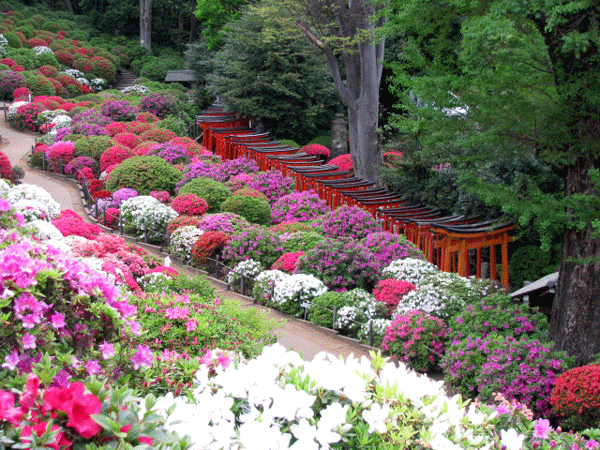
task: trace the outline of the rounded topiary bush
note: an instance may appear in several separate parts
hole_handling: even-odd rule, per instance
[[[121,187],[127,187],[136,189],[140,195],[148,195],[152,191],[166,191],[173,195],[177,182],[181,179],[182,173],[160,157],[152,156],[135,156],[126,160],[113,169],[106,183],[106,188],[113,192]]]
[[[293,192],[295,185],[294,180],[289,177],[284,177],[280,171],[276,170],[269,170],[269,171],[257,173],[248,184],[250,188],[258,190],[267,196],[270,202],[274,202],[282,196]]]
[[[170,254],[181,258],[188,259],[191,255],[191,251],[196,241],[204,232],[196,227],[191,225],[187,225],[178,228],[173,231],[170,236],[169,249]],[[170,226],[172,222],[168,225]]]
[[[198,237],[192,248],[191,255],[193,263],[199,267],[206,267],[208,258],[214,259],[218,255],[220,256],[224,248],[231,239],[231,235],[221,231],[207,231]]]
[[[298,261],[297,272],[311,274],[323,281],[330,290],[344,290],[358,288],[371,289],[376,281],[378,276],[375,257],[367,248],[351,238],[342,238],[332,239],[328,238],[304,254]]]
[[[121,145],[115,145],[110,147],[101,154],[100,161],[100,170],[104,171],[110,166],[119,164],[131,157],[132,153],[131,149],[125,146]]]
[[[551,392],[550,403],[553,409],[563,420],[563,426],[576,430],[581,430],[589,428],[597,428],[600,424],[600,363],[594,363],[568,370],[559,376]]]
[[[365,236],[360,242],[365,245],[375,254],[382,268],[389,265],[392,261],[406,258],[425,259],[423,252],[403,235],[382,231],[376,231]]]
[[[252,292],[252,296],[256,301],[257,303],[265,305],[272,301],[272,296],[275,286],[290,275],[278,270],[265,270],[257,275],[254,281],[254,286]]]
[[[363,289],[353,289],[345,293],[344,300],[345,299],[344,305],[338,308],[335,326],[341,333],[353,337],[358,337],[359,332],[363,327],[368,326],[369,320],[383,320],[387,313],[387,308],[380,302],[376,301],[373,295]]]
[[[270,305],[286,314],[299,315],[301,311],[301,305],[305,302],[310,302],[316,297],[321,295],[327,292],[327,288],[321,281],[312,275],[300,274],[294,274],[285,278],[276,285],[273,292],[273,297]]]
[[[271,222],[271,207],[268,201],[257,198],[241,195],[235,195],[224,201],[221,205],[221,212],[229,212],[237,214],[249,221],[251,223],[255,223],[261,225],[269,225]]]
[[[410,292],[416,290],[416,286],[407,281],[392,279],[383,279],[376,284],[373,290],[373,294],[376,300],[386,305],[389,314],[391,314],[395,311],[403,297]]]
[[[224,201],[233,196],[233,192],[224,184],[209,178],[196,178],[185,184],[179,191],[179,195],[183,194],[192,193],[205,200],[208,205],[208,213],[220,212],[221,205]]]
[[[337,292],[333,292],[329,291],[313,299],[308,310],[308,314],[307,316],[308,320],[317,325],[329,328],[333,328],[333,313],[334,305],[336,309],[345,305],[345,293]]]

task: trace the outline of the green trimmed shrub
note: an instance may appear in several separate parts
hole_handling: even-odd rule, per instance
[[[21,41],[15,32],[3,32],[3,36],[7,39],[8,43],[8,47],[16,49],[22,48],[23,45]]]
[[[310,144],[317,144],[322,145],[328,148],[331,144],[331,137],[327,135],[320,135],[322,136],[317,136],[310,141],[307,145]]]
[[[163,159],[156,156],[135,156],[124,161],[113,169],[106,183],[106,187],[109,191],[113,192],[122,187],[128,187],[137,190],[139,195],[149,195],[151,191],[168,191],[172,196],[175,192],[176,183],[182,178],[182,173]]]
[[[308,312],[308,320],[315,324],[323,327],[332,328],[333,326],[333,307],[340,308],[346,304],[345,298],[345,294],[341,292],[335,292],[331,291],[314,298],[311,302]]]
[[[16,49],[10,48],[7,51],[6,57],[12,59],[26,70],[32,70],[36,69],[36,62],[37,56],[33,50],[26,48],[20,48]]]
[[[207,202],[209,208],[207,212],[212,213],[219,212],[222,204],[228,199],[233,196],[233,192],[224,184],[209,178],[196,178],[182,186],[178,193],[179,194],[192,193],[203,199]]]
[[[52,96],[56,95],[56,91],[51,81],[47,78],[36,71],[26,71],[22,72],[25,82],[33,97],[42,95],[47,96]]]
[[[112,140],[110,136],[86,136],[75,141],[74,150],[74,156],[86,156],[99,161],[103,152],[113,145]]]
[[[311,231],[305,232],[301,231],[299,232],[295,232],[286,237],[283,243],[283,250],[288,253],[293,253],[301,251],[307,252],[313,249],[318,245],[325,241],[325,237],[317,232]]]
[[[54,67],[59,68],[60,65],[57,59],[53,54],[49,53],[42,53],[38,55],[37,55],[35,59],[36,68],[37,67],[43,66],[45,65]]]
[[[243,217],[252,223],[256,223],[262,225],[267,225],[271,223],[271,206],[267,201],[252,197],[241,195],[237,195],[229,198],[221,204],[221,212],[230,212],[235,213]]]

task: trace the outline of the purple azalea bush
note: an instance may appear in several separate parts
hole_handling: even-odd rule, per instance
[[[272,222],[276,224],[289,221],[298,221],[303,222],[311,220],[324,214],[330,210],[326,202],[319,197],[313,190],[294,192],[283,196],[274,203],[272,207]]]
[[[72,159],[64,168],[65,173],[75,175],[80,169],[97,167],[98,165],[96,161],[92,158],[85,156],[79,156]]]
[[[204,231],[220,231],[231,234],[240,232],[249,227],[250,223],[242,217],[234,213],[226,212],[225,213],[205,214],[199,219],[198,228]]]
[[[220,166],[224,179],[227,180],[240,174],[243,174],[259,172],[260,169],[257,163],[253,160],[243,157],[233,159],[224,161]]]
[[[242,261],[252,259],[259,262],[265,267],[270,267],[283,253],[282,243],[278,235],[261,226],[253,225],[240,232],[233,234],[232,238],[226,245],[223,250],[222,256],[231,267]]]
[[[135,120],[138,112],[138,109],[125,100],[121,101],[113,100],[115,101],[107,101],[103,103],[100,109],[101,114],[112,119],[112,121],[126,122]]]
[[[313,275],[322,281],[331,290],[344,291],[356,288],[371,290],[378,278],[378,263],[374,254],[365,246],[355,239],[342,237],[334,239],[329,238],[318,244],[311,250],[307,250],[303,256],[298,260],[296,272]]]
[[[183,171],[184,173],[182,180],[177,183],[177,191],[184,185],[195,178],[204,177],[211,178],[220,182],[225,182],[222,171],[219,168],[219,166],[209,162],[201,161],[195,161],[185,166]]]
[[[153,145],[150,150],[147,154],[149,156],[157,156],[165,160],[171,164],[184,164],[189,162],[190,158],[188,150],[182,146],[177,144],[167,142]]]
[[[407,240],[405,236],[383,231],[377,231],[368,234],[360,241],[375,254],[380,264],[381,268],[388,266],[394,260],[409,258],[418,259],[425,259],[424,255],[421,250],[416,247],[413,243]]]
[[[356,239],[361,239],[372,233],[381,231],[381,227],[375,220],[370,213],[358,207],[343,206],[325,215],[322,221],[322,230],[325,235],[333,238],[338,237],[350,237]]]
[[[111,207],[115,208],[119,208],[122,203],[126,200],[130,198],[137,197],[138,193],[135,189],[129,188],[121,188],[117,190],[112,194],[112,202]]]
[[[271,203],[272,203],[285,195],[293,192],[295,187],[295,183],[293,179],[288,177],[284,177],[280,171],[276,170],[268,170],[270,171],[261,172],[255,175],[253,179],[248,183],[248,187],[255,189],[265,194]]]
[[[139,108],[140,112],[150,112],[160,119],[164,119],[167,115],[175,113],[178,109],[177,100],[174,96],[164,93],[151,93],[142,98],[139,104]]]
[[[70,127],[70,132],[73,134],[81,134],[89,136],[96,135],[109,135],[109,133],[103,128],[114,121],[111,118],[106,116],[97,110],[91,109],[86,109],[86,110],[76,114],[73,118]]]

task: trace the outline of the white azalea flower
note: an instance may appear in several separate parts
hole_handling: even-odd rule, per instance
[[[372,434],[375,430],[379,433],[383,433],[387,432],[387,427],[385,421],[389,416],[390,412],[390,408],[388,404],[380,405],[375,402],[370,409],[363,410],[362,416],[365,421],[369,424],[369,428],[368,432]]]
[[[525,437],[523,434],[520,434],[513,428],[506,430],[501,430],[500,434],[501,438],[501,443],[506,446],[507,450],[520,450],[522,446],[523,441]]]

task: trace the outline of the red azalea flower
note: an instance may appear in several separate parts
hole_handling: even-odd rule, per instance
[[[63,433],[59,431],[61,427],[53,424],[50,430],[54,432],[58,431],[53,442],[45,444],[45,446],[56,450],[66,449],[71,448],[72,442],[66,439]],[[29,437],[34,434],[39,437],[43,435],[46,431],[49,422],[40,422],[32,426],[24,426],[21,433],[21,438]]]
[[[6,391],[0,390],[0,421],[7,420],[10,424],[14,425],[18,425],[21,421],[23,413],[19,408],[14,408],[14,397],[12,393]]]

